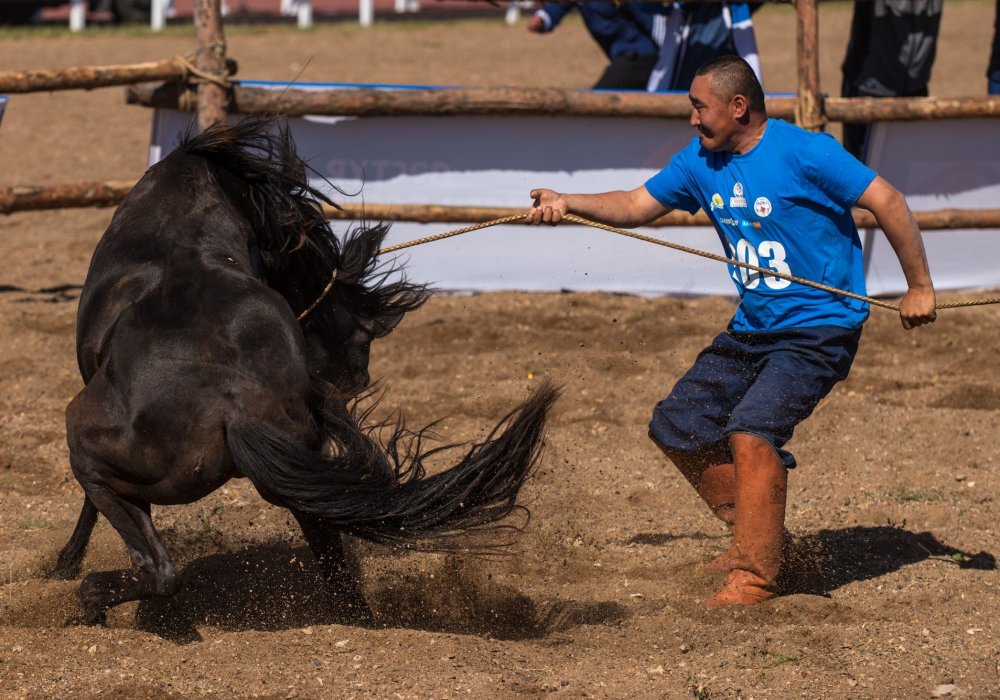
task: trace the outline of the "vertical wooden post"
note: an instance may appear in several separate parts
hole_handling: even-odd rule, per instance
[[[817,0],[795,0],[797,23],[798,75],[796,109],[796,122],[800,127],[812,131],[822,131],[825,126],[820,100],[818,41],[818,21]]]
[[[196,32],[196,52],[195,63],[197,68],[205,73],[223,78],[227,76],[225,63],[226,47],[221,16],[220,0],[195,0],[194,17]],[[226,120],[226,88],[207,81],[199,84],[197,90],[198,114],[199,128],[203,131],[211,125]]]

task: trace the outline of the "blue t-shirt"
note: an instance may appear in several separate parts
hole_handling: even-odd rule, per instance
[[[645,183],[646,190],[662,205],[694,213],[701,207],[712,221],[730,258],[859,294],[866,295],[860,239],[850,209],[877,174],[854,158],[831,135],[808,132],[779,119],[769,119],[762,139],[747,153],[710,152],[702,148],[697,137],[664,168]],[[729,270],[742,300],[730,326],[736,331],[774,330],[824,325],[854,328],[864,323],[869,311],[867,303],[731,265]]]

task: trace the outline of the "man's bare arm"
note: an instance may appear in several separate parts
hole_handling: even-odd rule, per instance
[[[615,191],[597,194],[564,194],[546,189],[536,189],[531,191],[530,195],[535,202],[526,215],[526,222],[530,224],[556,224],[567,214],[575,214],[581,217],[618,227],[629,228],[647,224],[672,210],[663,205],[650,195],[644,186],[629,191]]]
[[[908,329],[934,321],[936,317],[935,306],[935,294],[924,247],[919,229],[903,195],[880,176],[876,177],[857,201],[856,205],[871,212],[884,232],[898,259],[907,282],[908,290],[900,303],[900,318],[904,328]]]

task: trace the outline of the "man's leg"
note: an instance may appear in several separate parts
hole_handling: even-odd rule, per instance
[[[787,332],[761,346],[763,361],[753,384],[733,411],[726,429],[735,470],[734,545],[730,562],[732,568],[726,586],[709,601],[709,605],[748,605],[764,601],[775,595],[775,584],[780,566],[782,545],[787,536],[784,525],[787,484],[787,470],[795,466],[794,457],[783,449],[797,425],[807,418],[837,382],[847,377],[860,337],[860,329],[844,329],[832,327],[816,327]]]
[[[729,563],[732,567],[726,586],[708,601],[707,605],[753,605],[775,596],[777,576],[780,568],[787,486],[787,472],[773,447],[758,436],[738,433],[731,436],[730,442],[735,468],[734,544],[729,556]]]
[[[731,528],[734,521],[735,495],[735,469],[727,453],[722,450],[708,450],[695,454],[688,454],[678,450],[668,448],[657,443],[663,453],[674,465],[691,485],[716,517]]]
[[[648,55],[625,55],[614,58],[592,89],[627,90],[646,90],[649,77],[658,57],[655,53]]]
[[[731,528],[734,518],[736,477],[732,458],[723,428],[729,421],[733,409],[754,381],[753,370],[731,337],[724,333],[717,337],[709,347],[702,351],[694,364],[676,384],[668,397],[656,406],[649,427],[649,436],[692,486],[716,517]],[[728,571],[724,555],[706,565],[710,570]]]
[[[725,450],[711,450],[701,454],[691,455],[659,446],[664,453],[692,486],[716,517],[732,530],[735,522],[736,484],[735,466]],[[721,573],[729,572],[734,567],[735,542],[724,552],[716,556],[703,565],[706,570]]]

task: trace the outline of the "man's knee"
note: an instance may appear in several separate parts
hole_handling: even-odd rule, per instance
[[[730,450],[734,459],[752,464],[777,462],[779,464],[784,464],[777,447],[766,438],[749,432],[737,432],[729,435]]]
[[[693,484],[697,484],[701,479],[702,474],[706,469],[717,465],[729,463],[732,459],[728,450],[724,444],[715,445],[706,447],[692,445],[682,446],[667,443],[658,439],[654,432],[650,431],[649,436],[651,440],[677,469]]]
[[[684,451],[678,448],[664,443],[658,436],[654,428],[655,419],[649,426],[648,437],[660,450],[669,460],[676,463],[676,458],[683,458]]]

